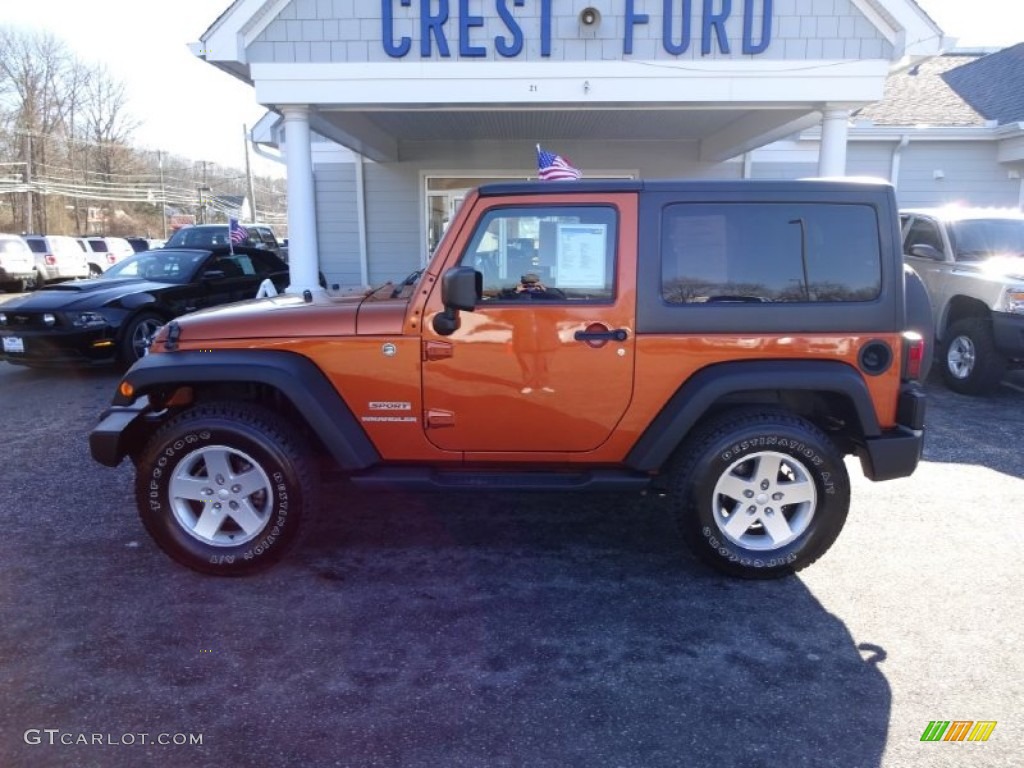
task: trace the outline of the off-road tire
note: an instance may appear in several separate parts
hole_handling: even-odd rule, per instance
[[[262,571],[279,561],[311,526],[318,508],[316,466],[303,437],[278,415],[260,405],[224,402],[197,405],[175,417],[152,436],[137,462],[136,499],[141,522],[160,548],[177,562],[195,570],[213,575],[238,576]]]
[[[825,434],[808,421],[781,410],[741,408],[724,413],[702,427],[680,447],[670,467],[668,497],[684,540],[699,559],[727,575],[751,579],[777,578],[801,570],[818,559],[834,543],[846,520],[850,497],[849,477],[841,454]]]
[[[990,322],[984,317],[967,317],[953,323],[946,332],[943,345],[942,378],[947,387],[958,393],[972,395],[990,395],[998,386],[1006,371],[1007,362],[996,348]]]

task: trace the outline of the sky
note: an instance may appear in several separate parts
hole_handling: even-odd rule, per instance
[[[188,48],[228,6],[229,0],[1,0],[0,24],[24,25],[49,31],[66,42],[83,60],[106,63],[112,74],[128,86],[129,110],[142,124],[135,133],[135,143],[142,148],[160,149],[198,161],[206,160],[241,168],[244,164],[243,123],[251,126],[266,112],[255,100],[253,89],[192,55]],[[1006,9],[1016,4],[1017,0],[919,0],[919,4],[949,36],[959,38],[959,45],[998,46],[1024,42],[1024,26],[1006,21]],[[283,167],[253,155],[254,172],[283,175]]]

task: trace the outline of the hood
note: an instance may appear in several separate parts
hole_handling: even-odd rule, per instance
[[[402,330],[408,301],[404,300],[381,302],[364,301],[364,296],[338,298],[318,295],[312,302],[306,302],[301,296],[286,294],[271,298],[251,300],[199,311],[180,317],[175,321],[181,329],[181,342],[250,339],[275,339],[349,336],[364,333],[400,334]],[[156,342],[162,341],[167,331],[166,326],[157,337]]]
[[[1000,255],[989,257],[983,261],[975,262],[959,262],[956,267],[961,270],[980,273],[991,279],[1008,279],[1024,280],[1024,256]]]
[[[52,311],[77,310],[98,308],[130,294],[155,293],[174,287],[174,284],[156,282],[135,278],[96,278],[60,283],[34,292],[21,298],[5,303],[5,308],[35,311]]]

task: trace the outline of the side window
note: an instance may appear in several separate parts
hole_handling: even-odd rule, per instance
[[[483,274],[483,301],[488,302],[532,300],[589,301],[611,301],[614,297],[614,286],[617,216],[614,208],[607,206],[547,206],[492,209],[481,218],[459,264],[475,268]]]
[[[911,246],[920,244],[929,245],[935,248],[940,253],[944,253],[944,249],[941,236],[937,227],[933,222],[920,218],[915,218],[908,231],[904,245],[904,252],[909,254]]]
[[[262,252],[257,252],[247,256],[250,260],[251,264],[255,267],[256,273],[261,276],[266,276],[287,268],[281,264],[268,253]]]
[[[663,211],[661,241],[663,300],[672,304],[870,301],[881,292],[881,259],[875,210],[867,205],[795,203],[687,203],[667,206]]]

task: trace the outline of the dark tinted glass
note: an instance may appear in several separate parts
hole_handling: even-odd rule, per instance
[[[863,205],[796,203],[718,203],[671,205],[664,210],[661,245],[663,298],[669,303],[766,302],[804,302],[867,301],[879,296],[881,285],[881,262],[878,238],[879,225],[873,208]]]

